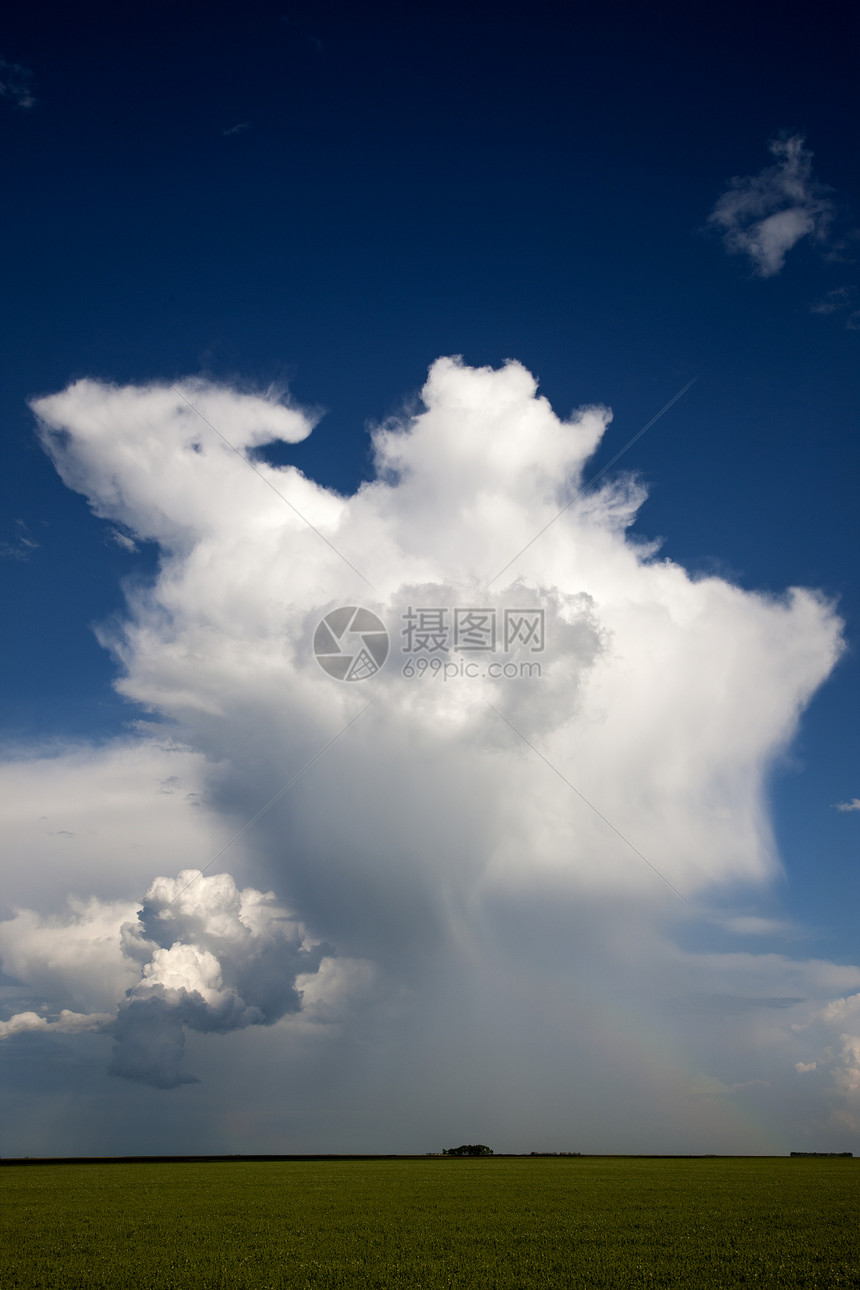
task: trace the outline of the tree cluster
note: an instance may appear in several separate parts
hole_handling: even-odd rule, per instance
[[[457,1148],[449,1149],[443,1149],[442,1156],[465,1157],[472,1157],[491,1156],[495,1153],[489,1147],[481,1144],[474,1144],[470,1145],[462,1145]]]

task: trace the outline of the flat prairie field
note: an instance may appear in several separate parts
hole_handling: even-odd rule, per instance
[[[3,1235],[1,1285],[31,1289],[123,1287],[150,1290],[366,1287],[438,1288],[621,1287],[860,1287],[860,1161],[848,1159],[700,1158],[498,1158],[478,1159],[63,1164],[2,1167]]]

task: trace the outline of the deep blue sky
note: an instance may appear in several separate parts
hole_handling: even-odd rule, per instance
[[[519,358],[561,415],[589,400],[611,404],[616,418],[594,464],[597,470],[693,375],[699,382],[624,458],[652,489],[637,528],[690,570],[723,572],[745,587],[777,592],[792,584],[812,585],[839,599],[850,651],[805,718],[792,761],[773,785],[778,833],[791,877],[790,911],[819,929],[811,948],[841,960],[856,952],[856,902],[860,892],[856,813],[836,813],[831,803],[860,795],[859,722],[857,331],[845,326],[846,311],[816,315],[811,305],[858,280],[857,34],[847,5],[828,3],[797,15],[783,6],[530,6],[513,13],[494,6],[177,5],[52,6],[13,4],[0,57],[32,72],[33,107],[0,100],[7,197],[3,207],[4,309],[2,413],[4,602],[8,615],[2,662],[6,735],[13,740],[111,736],[134,712],[110,690],[115,668],[90,629],[122,605],[120,578],[147,575],[147,551],[131,557],[110,543],[82,499],[64,488],[36,443],[26,400],[86,375],[124,383],[194,374],[264,386],[284,381],[299,402],[327,409],[310,441],[282,455],[319,480],[348,492],[371,473],[367,427],[415,396],[434,357],[458,352],[472,365]],[[818,179],[832,189],[835,217],[828,247],[798,244],[779,275],[763,280],[704,228],[708,214],[733,175],[753,175],[770,162],[767,144],[782,132],[805,135]]]

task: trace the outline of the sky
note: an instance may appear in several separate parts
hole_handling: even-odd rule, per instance
[[[790,1150],[860,1151],[860,707],[857,478],[860,211],[856,151],[858,32],[845,5],[790,16],[778,6],[414,7],[250,3],[232,7],[14,4],[0,46],[0,117],[5,161],[2,434],[3,713],[0,1064],[4,1156],[433,1151],[476,1140],[503,1152],[782,1154]]]

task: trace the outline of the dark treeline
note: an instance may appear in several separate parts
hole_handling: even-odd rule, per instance
[[[802,1152],[792,1151],[789,1156],[795,1158],[853,1158],[853,1152]]]

